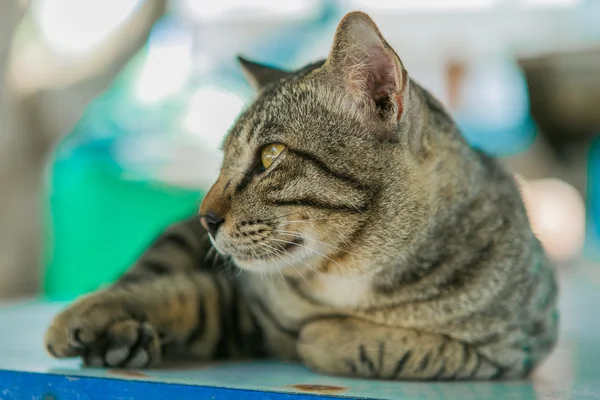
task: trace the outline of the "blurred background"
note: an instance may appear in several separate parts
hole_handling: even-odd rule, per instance
[[[40,294],[51,299],[68,299],[114,280],[167,224],[195,213],[203,194],[217,176],[221,158],[219,144],[226,131],[253,95],[234,59],[236,54],[285,68],[295,68],[327,56],[337,24],[345,12],[358,9],[370,13],[413,77],[442,100],[455,117],[469,142],[496,155],[517,175],[535,231],[562,270],[592,268],[600,259],[600,149],[597,137],[600,127],[600,0],[285,0],[0,0],[0,299]]]

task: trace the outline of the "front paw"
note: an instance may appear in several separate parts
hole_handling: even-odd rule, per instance
[[[96,294],[78,301],[63,311],[54,319],[45,336],[45,346],[49,353],[58,358],[81,356],[87,366],[96,366],[138,368],[146,367],[158,363],[161,357],[161,353],[159,337],[154,327],[147,322],[143,313],[133,312],[133,308],[124,301],[111,297],[110,293],[105,292]]]
[[[354,341],[352,327],[343,319],[324,319],[315,321],[303,327],[300,333],[297,344],[297,351],[303,363],[308,367],[316,372],[340,375],[353,375],[350,362],[346,360],[351,358],[354,354],[356,350],[352,344]],[[344,357],[337,356],[344,353]]]

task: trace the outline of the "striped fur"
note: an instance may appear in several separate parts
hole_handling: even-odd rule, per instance
[[[225,218],[215,236],[209,236],[195,217],[171,226],[114,285],[81,298],[57,316],[46,334],[46,347],[55,357],[82,357],[88,365],[139,367],[158,365],[165,357],[183,355],[204,360],[271,357],[299,361],[323,373],[389,379],[447,380],[460,379],[507,379],[527,376],[552,350],[557,337],[556,282],[553,269],[532,232],[515,182],[493,159],[469,147],[440,103],[411,79],[368,15],[352,12],[341,21],[329,59],[290,73],[241,61],[260,93],[230,131],[224,145],[225,155],[221,174],[202,203],[200,215],[212,211]],[[286,149],[268,169],[260,168],[259,151],[269,143],[285,143]]]

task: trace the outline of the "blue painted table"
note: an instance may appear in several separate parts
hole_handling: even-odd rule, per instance
[[[46,355],[42,346],[43,333],[51,318],[62,305],[34,302],[0,305],[0,400],[40,399],[45,400],[90,399],[264,399],[313,399],[317,397],[333,397],[419,400],[424,399],[466,400],[471,399],[600,399],[600,268],[581,268],[561,281],[562,336],[560,343],[552,356],[530,381],[521,381],[497,383],[435,383],[391,382],[336,378],[312,373],[300,365],[266,362],[228,363],[204,365],[177,365],[149,371],[128,371],[104,369],[81,368],[77,360],[55,360]]]

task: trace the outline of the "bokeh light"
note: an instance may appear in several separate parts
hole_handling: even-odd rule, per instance
[[[103,41],[113,30],[128,19],[142,2],[141,0],[39,0],[35,3],[34,14],[42,34],[55,51],[68,54],[76,54],[86,52]]]
[[[207,87],[199,89],[190,99],[188,108],[183,117],[182,124],[185,131],[199,139],[202,143],[212,149],[217,150],[221,143],[223,137],[245,104],[244,100],[240,97],[232,93],[217,88]]]
[[[138,77],[134,88],[136,96],[142,103],[150,104],[155,103],[179,92],[183,87],[192,69],[193,43],[193,38],[190,32],[182,29],[172,29],[162,34],[152,34],[149,41],[147,57]]]
[[[543,244],[549,255],[555,260],[561,262],[570,261],[579,255],[584,245],[586,216],[585,215],[585,205],[580,194],[574,187],[563,181],[555,178],[548,178],[537,180],[527,181],[521,180],[522,193],[529,217],[535,233]]]

